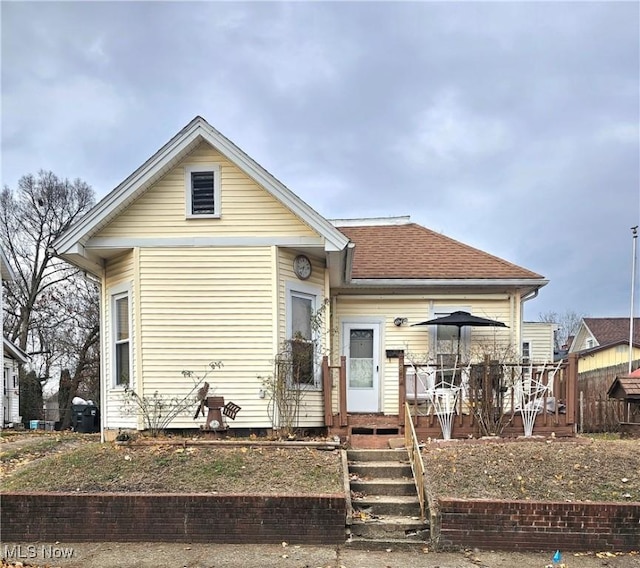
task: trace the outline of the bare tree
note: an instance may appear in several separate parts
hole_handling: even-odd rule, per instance
[[[84,361],[81,353],[86,340],[90,335],[91,326],[87,326],[82,332],[72,324],[74,317],[68,309],[73,295],[77,293],[81,277],[76,269],[54,256],[52,244],[60,236],[94,204],[94,192],[89,185],[78,179],[71,182],[48,171],[41,171],[36,175],[25,175],[20,179],[16,191],[5,186],[0,193],[0,241],[16,276],[15,281],[6,284],[6,313],[5,328],[9,338],[23,350],[33,355],[31,366],[41,386],[50,376],[52,368],[61,364],[66,360],[74,362],[76,366]],[[74,343],[60,341],[66,335]],[[94,288],[94,301],[97,305],[97,295]],[[70,356],[71,351],[76,353],[76,357]],[[79,371],[74,365],[74,375]],[[30,418],[23,413],[23,419]],[[28,413],[37,411],[31,408]]]
[[[577,333],[581,320],[587,315],[578,313],[572,310],[568,310],[560,314],[557,312],[551,311],[539,314],[539,321],[549,323],[554,323],[558,326],[554,338],[554,347],[555,351],[559,351],[568,348],[568,341]]]

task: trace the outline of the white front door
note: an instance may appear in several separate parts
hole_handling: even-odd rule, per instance
[[[379,412],[380,408],[379,393],[380,362],[379,351],[380,323],[343,323],[343,353],[346,357],[347,405],[347,412]]]

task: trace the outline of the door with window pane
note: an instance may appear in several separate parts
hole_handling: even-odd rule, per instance
[[[380,391],[379,384],[380,380],[379,353],[379,324],[345,323],[343,327],[343,353],[346,357],[347,401],[347,412],[379,412],[380,408],[379,395]]]

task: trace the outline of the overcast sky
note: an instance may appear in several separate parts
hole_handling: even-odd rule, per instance
[[[405,215],[428,227],[544,275],[550,282],[527,307],[526,318],[535,321],[541,312],[571,310],[590,316],[626,316],[630,313],[632,250],[631,227],[640,222],[639,68],[639,2],[541,3],[382,3],[259,3],[181,2],[34,3],[2,1],[2,184],[15,187],[20,176],[43,168],[65,177],[85,179],[101,198],[198,114],[206,119],[326,218]]]

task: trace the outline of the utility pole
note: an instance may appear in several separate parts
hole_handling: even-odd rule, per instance
[[[629,342],[629,352],[628,373],[632,373],[633,348],[634,326],[634,295],[635,285],[636,263],[636,251],[638,231],[638,225],[631,228],[632,234],[632,265],[631,288],[631,302],[630,319]]]

